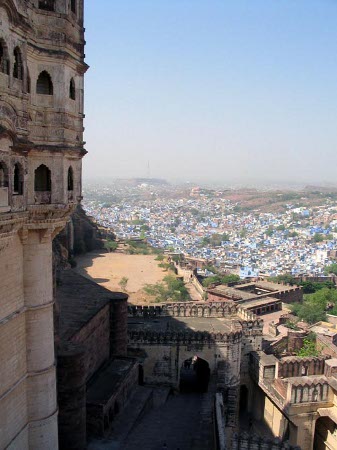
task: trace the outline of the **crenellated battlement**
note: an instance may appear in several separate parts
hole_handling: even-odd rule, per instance
[[[208,345],[216,343],[239,343],[242,338],[242,333],[239,331],[227,333],[215,333],[192,331],[185,332],[167,331],[140,331],[129,331],[128,334],[129,343],[143,343],[164,345],[166,344],[179,343],[183,345],[187,345],[194,343]]]
[[[130,305],[128,308],[129,317],[165,317],[169,316],[174,317],[208,317],[221,318],[226,317],[230,318],[237,315],[237,307],[234,303],[224,302],[209,303],[201,302],[182,302],[180,303],[167,303],[159,305]]]
[[[324,375],[325,360],[329,359],[331,357],[322,357],[289,357],[279,360],[277,363],[276,374],[277,372],[279,378],[298,377],[305,375]]]

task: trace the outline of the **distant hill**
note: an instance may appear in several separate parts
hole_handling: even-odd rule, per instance
[[[146,184],[152,186],[168,186],[169,184],[165,179],[153,178],[134,178],[130,179],[125,179],[119,180],[127,184],[136,186],[142,184]]]

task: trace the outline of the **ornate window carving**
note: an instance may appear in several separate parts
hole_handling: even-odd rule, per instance
[[[22,55],[20,50],[17,46],[14,50],[14,62],[13,73],[13,77],[18,79],[21,80],[23,79],[23,66]]]
[[[31,80],[28,69],[27,70],[27,93],[29,93],[30,95],[31,91]]]
[[[72,167],[69,167],[68,172],[68,180],[67,184],[68,188],[68,191],[73,191],[74,187],[74,184],[73,171]]]
[[[69,88],[69,98],[73,100],[77,99],[76,98],[76,91],[75,82],[73,78],[71,78]]]
[[[24,186],[23,177],[23,170],[22,166],[18,163],[17,162],[14,166],[13,186],[13,193],[16,195],[23,195],[23,184]]]
[[[1,161],[0,164],[0,188],[8,187],[8,171],[7,167],[5,163]]]
[[[51,191],[51,172],[48,167],[43,164],[42,163],[35,171],[35,178],[34,183],[36,193],[37,192],[44,192]]]
[[[9,59],[8,48],[4,40],[0,38],[0,72],[4,73],[8,75],[9,75],[9,68],[10,64],[9,63]]]

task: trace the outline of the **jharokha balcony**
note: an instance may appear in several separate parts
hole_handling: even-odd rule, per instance
[[[8,187],[0,187],[0,213],[7,212],[10,210],[9,204],[8,193]]]
[[[50,204],[51,202],[51,191],[35,191],[34,197],[35,201],[35,204]]]

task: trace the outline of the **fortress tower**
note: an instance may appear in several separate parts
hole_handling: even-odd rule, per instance
[[[53,314],[52,239],[65,225],[71,212],[81,198],[81,160],[85,153],[83,145],[83,77],[87,68],[84,57],[83,0],[0,0],[0,361],[0,448],[45,450],[58,448],[56,387]]]

